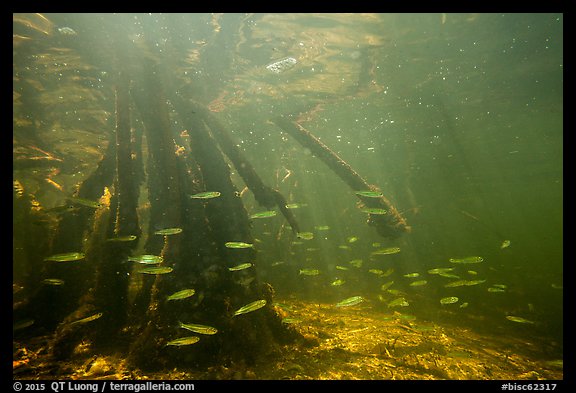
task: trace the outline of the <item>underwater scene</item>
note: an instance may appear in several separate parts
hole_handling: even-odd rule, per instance
[[[537,14],[51,14],[15,13],[13,17],[13,303],[12,376],[21,380],[563,380],[563,14]]]

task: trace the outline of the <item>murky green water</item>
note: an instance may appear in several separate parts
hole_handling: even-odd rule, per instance
[[[44,258],[63,252],[86,252],[87,259],[100,261],[95,246],[120,235],[116,199],[122,167],[106,171],[102,164],[117,136],[119,86],[128,80],[130,144],[134,185],[140,190],[136,203],[139,233],[137,240],[111,242],[133,255],[175,255],[175,273],[200,277],[193,300],[218,292],[224,300],[195,300],[192,316],[212,316],[227,300],[229,312],[264,295],[252,284],[268,282],[278,297],[335,304],[353,296],[362,296],[364,312],[391,313],[390,303],[402,296],[409,305],[399,308],[426,320],[470,328],[492,336],[507,335],[537,340],[543,359],[561,359],[563,339],[563,99],[563,16],[559,14],[222,14],[106,15],[14,14],[14,132],[14,322],[19,343],[52,333],[65,322],[92,314],[74,315],[73,295],[78,299],[98,282],[98,268],[62,272],[46,266]],[[272,120],[287,114],[341,158],[367,183],[376,186],[405,219],[411,230],[394,238],[383,237],[370,225],[354,191],[308,147],[302,145]],[[212,154],[195,139],[195,128],[209,117],[217,119],[264,184],[283,195],[302,232],[312,232],[311,239],[296,237],[278,206],[260,205],[222,143]],[[118,270],[131,277],[115,291],[126,315],[142,315],[148,304],[140,295],[152,287],[176,293],[169,275],[149,282],[128,270],[118,258]],[[155,163],[159,154],[190,162],[176,166],[183,177],[176,194],[182,197],[178,219],[172,220],[167,202],[154,206],[163,196],[153,183],[169,176],[170,164]],[[69,199],[90,180],[105,183],[113,199],[105,219],[99,210]],[[225,241],[248,241],[254,248],[234,261],[218,237],[228,222],[226,236],[242,231],[236,215],[249,222],[252,239],[237,237]],[[219,171],[232,180],[237,193],[197,200],[189,195],[223,190],[211,188],[210,176]],[[166,119],[171,136],[157,151],[145,112],[153,119]],[[147,81],[155,79],[166,111],[142,104]],[[169,239],[195,232],[198,242],[176,251],[168,248]],[[70,231],[85,234],[67,249],[62,221]],[[229,175],[210,162],[223,154],[232,171]],[[217,204],[226,198],[242,202],[234,211]],[[52,317],[36,315],[42,308],[55,305],[59,312]],[[218,266],[232,267],[251,261],[251,267],[219,273]],[[176,227],[185,229],[163,238],[153,232]],[[195,101],[203,110],[178,105],[179,99]],[[196,145],[207,158],[192,165]],[[233,274],[234,286],[228,288],[219,274]],[[174,322],[182,311],[167,309],[167,320]],[[450,268],[448,277],[427,272],[436,268]],[[64,285],[48,285],[42,279],[64,279]],[[372,254],[388,247],[398,247],[401,252]],[[177,273],[186,263],[196,264],[189,273]],[[465,264],[448,260],[479,256]],[[90,301],[99,313],[99,306],[115,303]],[[190,223],[198,214],[206,214],[206,220]],[[103,193],[103,187],[90,198],[94,203]],[[442,304],[447,297],[458,297],[457,302]]]

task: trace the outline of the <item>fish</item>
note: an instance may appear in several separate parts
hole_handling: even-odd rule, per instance
[[[337,279],[335,280],[329,285],[334,286],[339,286],[344,284],[345,282],[345,280],[341,279]]]
[[[389,308],[396,307],[404,307],[409,306],[409,302],[403,297],[402,297],[395,299],[388,303],[387,305]]]
[[[454,296],[452,297],[445,297],[441,299],[440,298],[440,303],[444,305],[449,304],[455,303],[459,301],[459,298]]]
[[[460,276],[450,273],[445,272],[441,272],[437,275],[448,278],[453,278],[457,279],[461,278]]]
[[[55,278],[47,278],[42,281],[42,282],[47,285],[58,286],[64,285],[64,280]]]
[[[434,268],[427,271],[430,274],[438,274],[448,272],[454,270],[454,268],[450,267],[448,268]]]
[[[135,235],[127,235],[125,236],[119,236],[111,238],[106,239],[106,241],[113,242],[126,242],[133,241],[137,239],[137,236]]]
[[[216,328],[209,326],[197,324],[187,324],[180,322],[179,323],[179,327],[199,334],[210,335],[216,334],[218,331]]]
[[[303,203],[290,203],[292,204],[287,204],[286,203],[285,208],[290,209],[295,209],[307,206],[307,204]]]
[[[500,248],[502,249],[506,248],[510,246],[511,242],[510,240],[504,240],[502,243]]]
[[[179,300],[187,298],[192,296],[196,293],[194,289],[185,289],[176,292],[169,296],[167,298],[168,301],[175,300]]]
[[[97,209],[102,207],[105,206],[98,201],[94,201],[83,198],[73,197],[67,197],[68,200],[73,203],[76,204]]]
[[[461,280],[457,281],[454,281],[449,283],[443,286],[448,288],[451,287],[456,287],[465,286],[467,281],[465,280]]]
[[[322,226],[316,226],[313,228],[319,231],[325,231],[330,229],[330,226],[326,225]]]
[[[351,247],[347,245],[339,245],[338,248],[340,249],[351,250]]]
[[[199,337],[195,336],[190,336],[186,337],[182,337],[174,340],[172,340],[166,343],[166,346],[180,346],[189,345],[197,343],[200,339]]]
[[[276,74],[279,74],[287,70],[292,68],[296,63],[297,65],[297,61],[295,58],[291,57],[287,57],[285,58],[277,61],[267,65],[266,68],[267,69],[272,72]]]
[[[163,257],[154,255],[145,254],[143,255],[131,256],[126,260],[130,261],[135,262],[142,264],[158,264],[163,262]]]
[[[222,194],[221,193],[216,191],[210,191],[208,192],[203,192],[192,195],[190,195],[190,198],[195,199],[210,199],[218,197]]]
[[[182,233],[183,229],[181,228],[176,227],[172,228],[168,228],[160,230],[154,232],[154,234],[159,235],[163,235],[165,236],[178,234]]]
[[[493,293],[501,292],[505,292],[505,289],[504,289],[497,287],[490,287],[486,289],[488,290],[486,291]]]
[[[409,278],[415,278],[420,276],[421,275],[417,272],[413,272],[413,273],[404,274],[404,277]]]
[[[467,302],[462,303],[459,307],[460,308],[465,308],[470,304]]]
[[[255,311],[265,306],[267,302],[266,300],[262,299],[263,300],[259,300],[249,303],[235,311],[233,315],[236,316],[243,314],[244,314]]]
[[[97,313],[88,317],[77,320],[70,323],[70,325],[77,324],[81,324],[93,321],[100,318],[103,314],[104,313],[101,312]]]
[[[231,271],[237,271],[246,269],[251,267],[254,265],[251,263],[242,263],[244,264],[240,264],[233,267],[229,267],[228,270]]]
[[[338,270],[345,270],[343,271],[349,270],[348,267],[337,265],[334,267]]]
[[[360,210],[364,213],[378,215],[383,215],[387,214],[387,210],[379,208],[363,208]]]
[[[380,288],[383,292],[384,291],[390,288],[394,283],[394,281],[389,281],[389,282],[382,284]]]
[[[268,211],[266,211],[255,213],[251,215],[250,216],[251,219],[256,219],[272,217],[276,216],[276,211],[272,210]]]
[[[504,289],[507,289],[507,286],[504,284],[492,284],[492,288],[493,287]]]
[[[314,276],[320,274],[320,271],[317,269],[300,269],[299,272],[300,275]]]
[[[384,272],[383,270],[379,269],[369,269],[368,272],[375,274],[379,276],[383,274]]]
[[[310,240],[314,238],[314,234],[311,232],[298,232],[296,236],[301,239],[306,240]]]
[[[234,249],[238,249],[253,248],[253,244],[249,243],[241,242],[226,242],[225,245],[225,247]]]
[[[483,258],[478,256],[469,256],[471,257],[459,258],[451,258],[450,257],[449,262],[454,263],[467,264],[478,263],[483,262]]]
[[[386,277],[389,276],[395,271],[394,268],[388,268],[387,270],[382,273],[382,277]]]
[[[356,195],[364,197],[377,198],[383,197],[383,193],[378,191],[374,191],[369,190],[365,191],[356,191],[355,193]]]
[[[487,280],[467,280],[465,285],[467,286],[471,286],[480,284],[485,282]]]
[[[460,280],[458,281],[454,281],[443,286],[446,287],[452,287],[467,286],[471,286],[480,284],[485,282],[487,280]]]
[[[353,243],[357,241],[358,241],[358,237],[352,236],[350,237],[348,237],[347,240],[349,243]]]
[[[77,35],[77,32],[72,29],[73,28],[67,27],[60,27],[56,29],[60,34],[68,36],[73,36]]]
[[[362,296],[354,296],[345,299],[339,302],[334,306],[336,307],[345,307],[357,305],[365,300]]]
[[[427,284],[427,280],[417,280],[419,281],[415,281],[409,284],[409,285],[414,287],[418,286],[422,286]]]
[[[19,330],[32,326],[35,322],[35,320],[31,319],[26,319],[17,322],[13,324],[13,329],[14,331]]]
[[[467,273],[471,275],[476,275],[479,273],[476,271],[472,270],[468,270]]]
[[[54,254],[45,258],[44,257],[44,261],[65,262],[80,260],[85,258],[85,254],[81,252],[71,252],[69,253]]]
[[[363,260],[361,259],[355,259],[351,261],[349,261],[349,264],[357,268],[360,268],[363,264]]]
[[[152,266],[154,267],[149,267],[142,269],[139,270],[138,273],[155,275],[156,274],[165,274],[173,272],[173,268],[164,266]]]
[[[287,318],[283,318],[281,321],[282,324],[293,324],[300,323],[301,321],[301,320],[297,318],[285,317]]]
[[[385,248],[378,250],[372,252],[371,255],[386,255],[399,253],[402,250],[398,247],[387,247],[389,248]]]
[[[513,316],[509,315],[505,318],[513,322],[529,324],[535,324],[535,322],[531,321],[521,317]]]

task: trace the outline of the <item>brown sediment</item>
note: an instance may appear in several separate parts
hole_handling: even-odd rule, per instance
[[[292,136],[298,142],[303,146],[307,148],[317,157],[322,161],[348,185],[353,191],[381,191],[374,185],[368,184],[353,168],[322,142],[311,133],[299,124],[292,120],[291,116],[286,115],[274,118],[273,123]],[[372,208],[380,208],[384,209],[388,212],[383,215],[369,215],[368,223],[376,228],[379,234],[384,237],[395,238],[411,230],[406,221],[388,199],[384,196],[377,198],[370,198],[357,195],[363,205]]]

